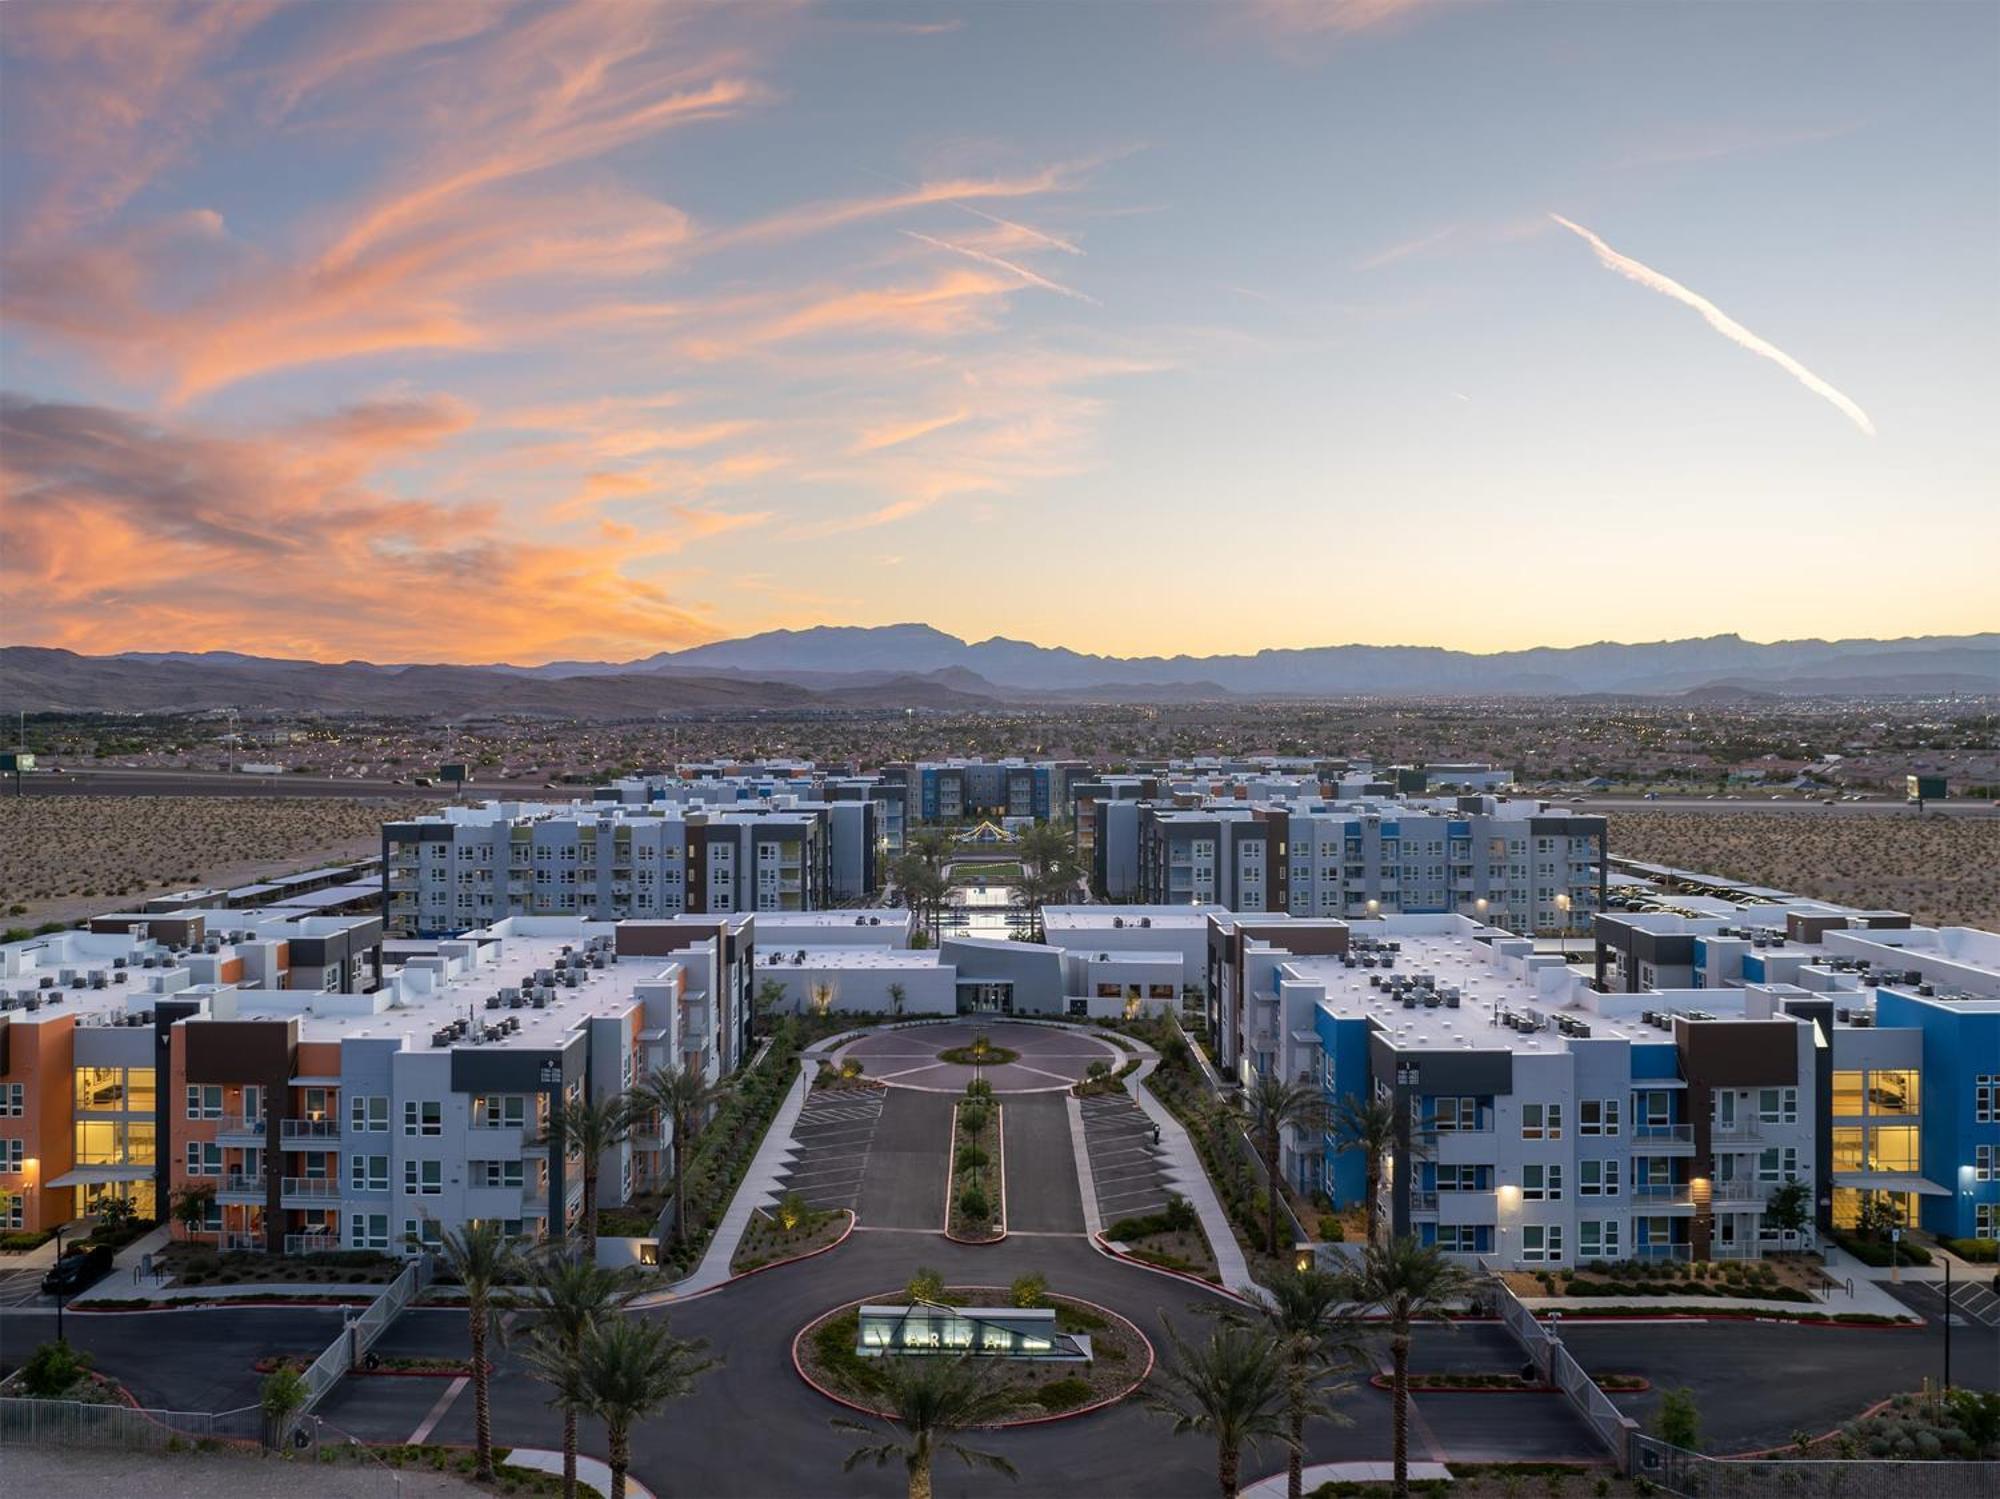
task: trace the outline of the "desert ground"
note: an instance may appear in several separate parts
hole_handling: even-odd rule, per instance
[[[17,798],[0,796],[0,922],[10,926],[73,920],[115,908],[118,900],[194,887],[226,888],[323,864],[380,853],[380,824],[434,809],[435,800],[278,799],[81,797]]]
[[[1858,906],[1905,911],[1922,923],[2000,927],[2000,819],[1928,816],[1841,817],[1794,813],[1645,811],[1608,814],[1612,853]]]

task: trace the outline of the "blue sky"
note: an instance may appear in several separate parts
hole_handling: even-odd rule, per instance
[[[1760,638],[1994,629],[1995,347],[2000,345],[2000,11],[1977,5],[1574,5],[1398,3],[674,6],[60,6],[25,0],[0,15],[6,514],[10,638],[94,650],[177,644],[409,660],[628,655],[771,626],[908,620],[1104,651],[1203,653],[1360,640],[1484,649],[1737,631]],[[1550,555],[1573,587],[1534,581]]]

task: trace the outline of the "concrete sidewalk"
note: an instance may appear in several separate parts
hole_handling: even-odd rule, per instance
[[[1310,1464],[1302,1470],[1303,1489],[1308,1493],[1326,1483],[1392,1483],[1394,1475],[1392,1462],[1356,1461],[1355,1462]],[[1239,1491],[1239,1499],[1282,1499],[1287,1491],[1287,1473],[1282,1471],[1252,1483]],[[1407,1474],[1410,1482],[1451,1481],[1452,1475],[1444,1463],[1411,1460],[1407,1464]]]
[[[1142,1084],[1159,1065],[1159,1056],[1148,1048],[1142,1065],[1127,1079],[1128,1091],[1160,1132],[1160,1150],[1167,1179],[1195,1208],[1216,1259],[1219,1274],[1225,1287],[1258,1298],[1263,1294],[1250,1275],[1248,1265],[1191,1138],[1176,1116]]]

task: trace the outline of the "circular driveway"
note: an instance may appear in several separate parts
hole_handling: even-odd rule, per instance
[[[974,1077],[983,1077],[998,1095],[1062,1091],[1083,1078],[1090,1063],[1101,1061],[1114,1068],[1126,1058],[1114,1046],[1083,1031],[1049,1026],[969,1019],[875,1031],[837,1050],[836,1060],[859,1060],[866,1076],[892,1087],[958,1095]],[[939,1061],[939,1053],[969,1045],[982,1034],[994,1045],[1019,1054],[1015,1062],[980,1068]]]

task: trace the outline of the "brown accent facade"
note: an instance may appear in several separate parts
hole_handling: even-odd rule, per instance
[[[1675,1017],[1674,1037],[1687,1087],[1687,1107],[1694,1148],[1690,1169],[1696,1211],[1689,1230],[1694,1260],[1711,1259],[1714,1227],[1710,1190],[1715,1170],[1713,1139],[1713,1096],[1715,1089],[1798,1085],[1798,1022],[1793,1020],[1704,1022]]]

